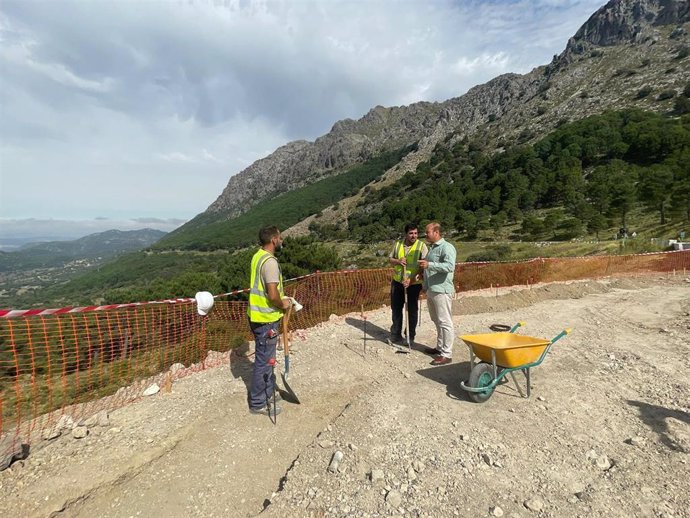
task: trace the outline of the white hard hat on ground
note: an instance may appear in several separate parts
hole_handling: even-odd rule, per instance
[[[214,304],[214,300],[213,296],[210,292],[206,291],[201,291],[196,293],[195,298],[197,305],[197,310],[198,314],[204,316],[208,314],[211,310]]]

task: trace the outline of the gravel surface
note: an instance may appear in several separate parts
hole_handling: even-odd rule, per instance
[[[6,516],[148,517],[227,516],[495,516],[629,516],[690,517],[690,379],[690,277],[654,277],[563,283],[461,294],[454,304],[456,334],[487,333],[491,324],[527,321],[520,333],[550,339],[567,326],[574,332],[554,345],[544,363],[532,371],[532,395],[523,399],[510,376],[485,404],[470,403],[459,384],[469,376],[469,351],[458,339],[452,364],[432,368],[430,358],[418,350],[403,355],[385,344],[391,311],[385,307],[365,315],[332,316],[329,322],[293,333],[290,382],[303,404],[284,403],[276,422],[247,412],[246,389],[252,360],[237,353],[225,356],[225,365],[177,380],[172,386],[107,415],[100,414],[87,422],[62,424],[72,431],[33,446],[29,457],[0,472],[0,496]],[[424,303],[418,337],[421,344],[434,346],[435,334]],[[524,375],[514,376],[524,393]]]

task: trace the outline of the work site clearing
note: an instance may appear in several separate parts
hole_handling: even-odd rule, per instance
[[[247,410],[246,392],[251,372],[251,355],[227,352],[222,366],[177,380],[170,391],[163,391],[103,416],[81,440],[66,432],[53,441],[34,445],[28,458],[0,473],[0,497],[4,516],[150,517],[343,516],[361,517],[534,516],[690,517],[690,278],[680,275],[656,276],[561,283],[459,294],[454,303],[455,334],[487,333],[491,324],[527,323],[516,332],[549,339],[568,327],[573,333],[554,344],[543,363],[532,370],[532,397],[522,398],[515,381],[524,389],[525,378],[520,372],[497,387],[491,398],[483,404],[470,402],[459,384],[469,377],[469,349],[457,338],[452,364],[434,367],[420,345],[435,346],[436,332],[423,302],[417,349],[406,355],[387,345],[390,309],[332,317],[328,323],[292,333],[290,381],[302,404],[283,403],[275,425],[266,415],[252,415]]]

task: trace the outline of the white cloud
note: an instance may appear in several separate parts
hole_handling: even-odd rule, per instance
[[[190,218],[205,209],[220,194],[229,177],[292,139],[313,139],[327,132],[338,119],[362,117],[373,105],[403,105],[422,100],[439,101],[460,95],[473,86],[506,72],[524,72],[551,59],[603,0],[434,1],[418,0],[367,2],[345,1],[123,2],[89,2],[56,0],[49,2],[3,1],[0,12],[0,217],[89,220],[101,214],[119,220],[137,217]]]

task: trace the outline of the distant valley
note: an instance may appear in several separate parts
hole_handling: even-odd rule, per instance
[[[147,248],[162,238],[167,233],[157,230],[144,229],[132,231],[113,230],[92,234],[76,240],[68,241],[54,241],[38,243],[24,244],[17,251],[7,252],[0,251],[0,306],[4,307],[17,297],[38,289],[65,282],[122,254]]]

